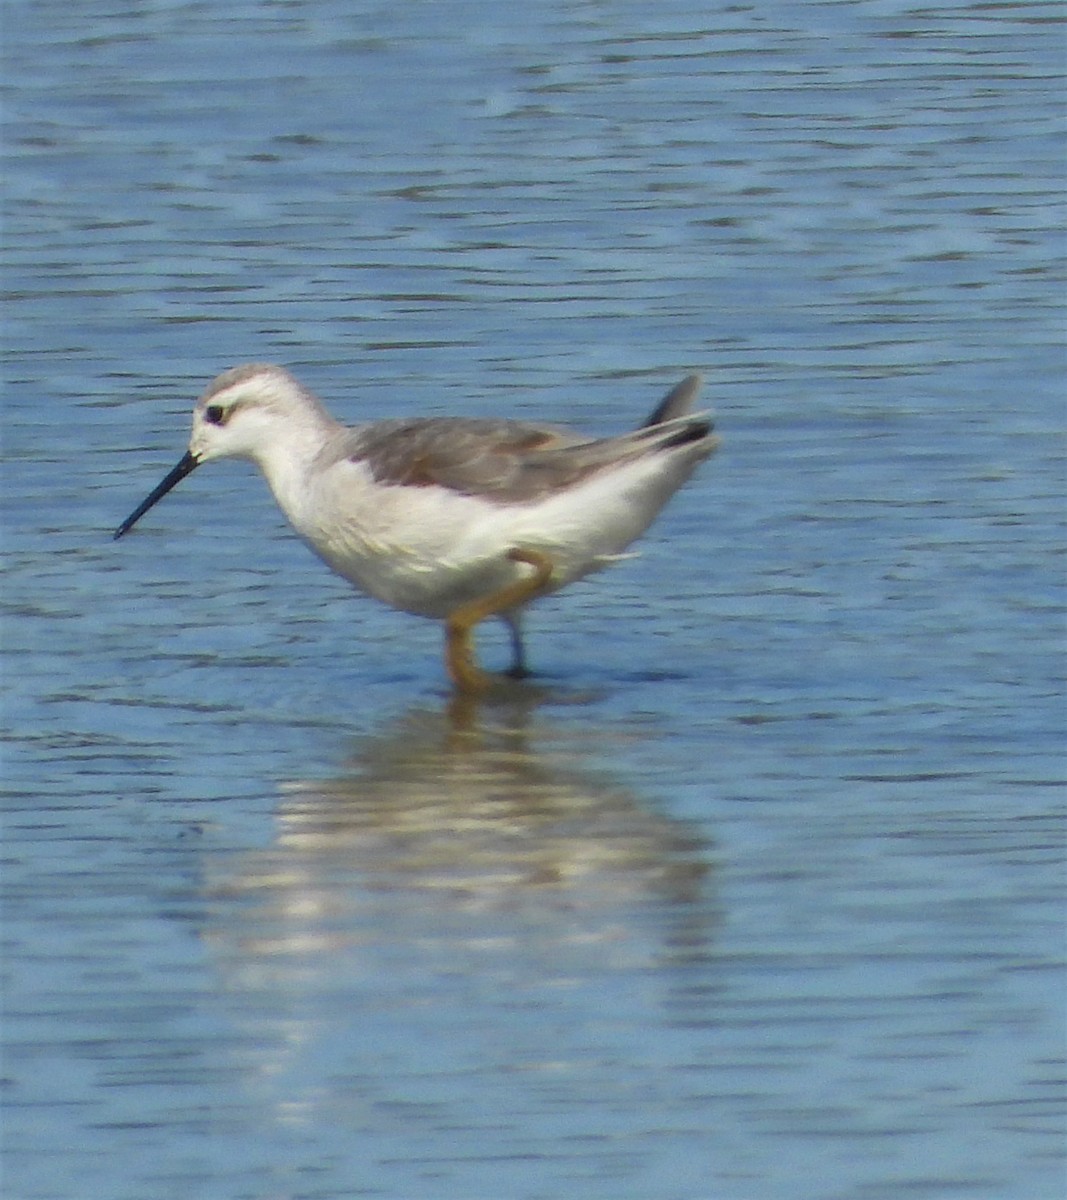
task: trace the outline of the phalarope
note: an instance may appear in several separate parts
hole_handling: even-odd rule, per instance
[[[312,393],[279,365],[250,364],[228,370],[213,381],[195,404],[189,451],[113,534],[118,539],[200,463],[227,457],[247,458],[259,465],[278,504],[295,530],[334,571],[368,594],[400,610],[446,621],[446,667],[457,690],[473,694],[489,688],[492,678],[475,663],[471,633],[478,623],[496,615],[510,628],[513,657],[510,675],[527,674],[519,615],[526,604],[613,563],[646,530],[663,506],[718,444],[707,415],[692,412],[701,377],[692,374],[671,390],[639,429],[611,438],[591,439],[564,428],[503,419],[434,418],[385,420],[348,428],[336,421]]]

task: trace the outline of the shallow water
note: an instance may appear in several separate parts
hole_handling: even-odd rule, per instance
[[[865,2],[711,6],[552,2],[539,6],[159,3],[118,9],[90,1],[75,6],[9,5],[6,38],[5,718],[3,1192],[21,1200],[182,1198],[769,1200],[1058,1196],[1063,1186],[1063,651],[1062,24],[1055,6]],[[286,532],[259,480],[240,466],[199,471],[118,545],[108,534],[183,452],[191,400],[218,369],[249,358],[285,362],[347,420],[439,412],[506,413],[609,432],[635,422],[680,375],[701,368],[725,446],[642,542],[642,556],[541,605],[529,620],[537,684],[473,709],[447,700],[436,628],[354,597]],[[503,662],[504,641],[487,630],[483,654]]]

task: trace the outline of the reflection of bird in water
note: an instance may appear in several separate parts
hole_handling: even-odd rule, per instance
[[[644,915],[655,925],[690,926],[704,922],[705,846],[685,824],[658,813],[609,778],[581,766],[582,747],[530,733],[530,701],[493,709],[487,719],[456,721],[454,715],[417,710],[360,746],[347,771],[333,778],[286,784],[274,844],[250,854],[220,888],[227,896],[243,895],[244,950],[286,954],[403,937],[479,938],[511,934],[534,923],[542,936],[566,941],[621,937],[619,925]],[[659,935],[677,945],[686,935],[661,929]],[[550,749],[535,749],[536,740],[552,744]]]
[[[440,1153],[443,1180],[454,1166],[458,1136],[475,1158],[489,1146],[494,1156],[529,1152],[524,1129],[532,1114],[549,1113],[554,1136],[566,1114],[581,1114],[602,1088],[620,1086],[613,1064],[676,998],[702,987],[716,915],[707,893],[706,846],[686,824],[657,812],[606,772],[588,769],[589,744],[606,760],[611,730],[588,731],[582,745],[551,728],[526,694],[512,706],[411,712],[360,744],[344,770],[332,777],[285,784],[272,843],[233,860],[205,856],[208,902],[203,937],[218,975],[221,1002],[238,1035],[233,1052],[258,1111],[257,1128],[300,1135],[334,1129],[345,1142],[403,1156],[411,1145],[413,1125]]]

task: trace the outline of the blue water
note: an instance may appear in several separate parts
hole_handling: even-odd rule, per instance
[[[1049,4],[692,4],[276,3],[109,5],[10,3],[6,9],[4,515],[4,1048],[0,1190],[15,1200],[892,1200],[899,1197],[1052,1200],[1064,1192],[1064,612],[1063,12]],[[252,470],[228,465],[198,471],[119,544],[109,533],[183,453],[193,398],[221,368],[252,359],[284,362],[344,419],[456,412],[570,421],[597,434],[633,425],[683,373],[702,369],[725,445],[642,542],[642,555],[537,607],[529,624],[536,684],[502,702],[459,710],[446,695],[437,628],[355,596],[291,537]],[[504,641],[487,630],[483,657],[504,662]]]

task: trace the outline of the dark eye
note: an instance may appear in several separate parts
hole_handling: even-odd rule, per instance
[[[217,405],[208,405],[204,411],[204,419],[209,423],[215,425],[222,425],[224,422],[224,411],[222,407]]]

